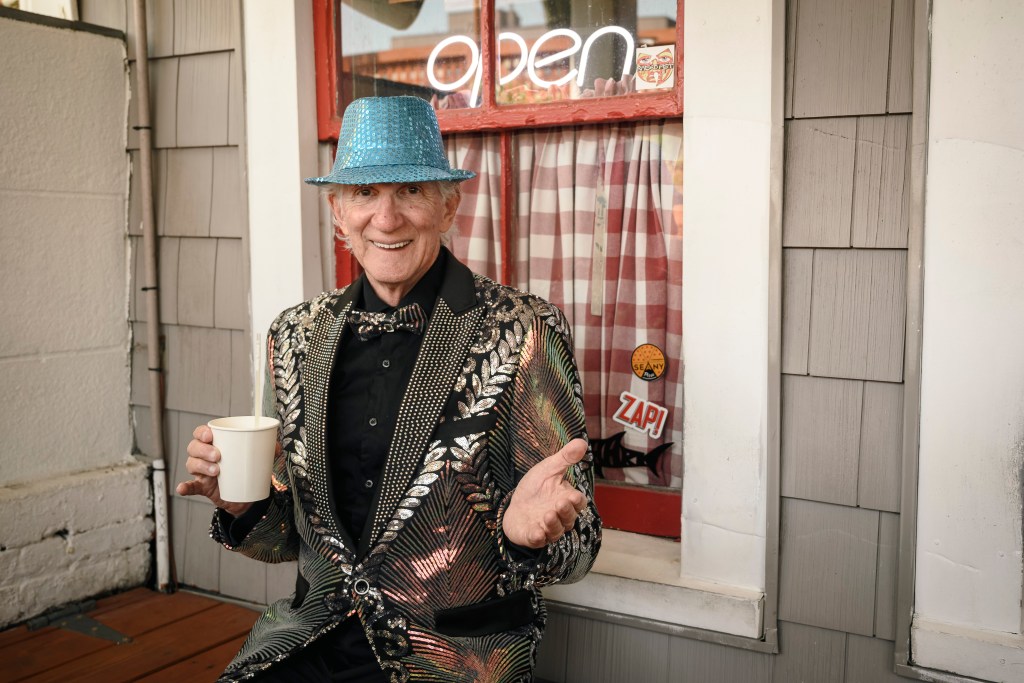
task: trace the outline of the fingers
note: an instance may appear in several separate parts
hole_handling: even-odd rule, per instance
[[[198,425],[193,432],[193,437],[203,443],[212,444],[213,440],[213,434],[208,425]]]
[[[578,438],[572,440],[561,449],[543,460],[541,464],[545,467],[545,471],[549,474],[562,476],[567,468],[579,462],[585,457],[588,445],[586,440]]]

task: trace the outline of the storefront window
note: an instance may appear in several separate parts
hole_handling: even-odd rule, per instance
[[[328,14],[330,35],[321,39],[342,55],[333,68],[330,130],[348,101],[365,96],[415,95],[433,103],[444,131],[489,130],[536,125],[673,116],[681,114],[681,92],[678,86],[681,50],[677,22],[680,0],[391,0],[324,0],[318,12]],[[523,110],[539,106],[545,111],[539,115]],[[325,117],[321,114],[321,137],[331,137],[324,132]],[[467,117],[471,109],[486,114]]]

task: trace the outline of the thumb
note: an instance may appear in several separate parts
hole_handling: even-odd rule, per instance
[[[566,468],[581,461],[586,454],[588,445],[587,441],[581,438],[577,438],[572,440],[561,449],[545,459],[548,469],[554,474],[564,474]]]

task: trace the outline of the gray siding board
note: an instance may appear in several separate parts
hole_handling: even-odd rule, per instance
[[[180,57],[177,108],[177,144],[181,147],[228,145],[228,106],[229,52],[215,53]]]
[[[893,671],[894,665],[894,642],[849,634],[847,648],[847,666],[845,683],[906,683],[907,679],[896,675]]]
[[[233,237],[242,238],[246,231],[245,189],[242,183],[240,153],[238,147],[218,147],[213,150],[213,162],[212,201],[210,223],[210,235],[218,237]]]
[[[546,629],[538,650],[536,672],[536,676],[543,679],[558,682],[564,681],[566,674],[566,663],[568,650],[568,638],[571,626],[574,618],[568,615],[549,611]]]
[[[154,146],[158,148],[174,147],[177,143],[177,110],[179,67],[179,60],[175,58],[154,60],[150,62],[150,81],[152,103],[151,108]]]
[[[864,404],[861,429],[857,506],[892,512],[899,512],[902,452],[903,403],[904,389],[903,384],[867,382],[864,388]]]
[[[222,549],[220,560],[219,584],[221,594],[259,604],[265,604],[267,599],[267,564],[250,558],[238,553]],[[216,545],[211,539],[207,539],[208,543]]]
[[[890,0],[800,0],[797,9],[793,117],[803,117],[872,114],[885,113],[887,97],[890,31]]]
[[[245,297],[242,239],[216,239],[216,271],[214,287],[214,323],[217,328],[241,330],[245,329],[248,309]]]
[[[230,52],[229,63],[228,128],[228,145],[243,145],[244,125],[244,102],[242,94],[242,83],[243,79],[242,68],[242,59],[238,51]]]
[[[871,636],[874,628],[874,603],[873,596],[876,580],[878,525],[879,512],[794,499],[784,498],[781,507],[779,616],[781,620]]]
[[[127,25],[126,21],[127,17],[125,0],[79,0],[79,17],[81,21],[100,26],[104,26],[125,32]]]
[[[166,404],[169,409],[198,412],[213,415],[226,415],[230,405],[230,373],[231,331],[208,328],[178,326],[166,327],[168,368],[166,384]]]
[[[228,552],[208,537],[213,508],[190,499],[188,503],[188,518],[185,543],[186,547],[184,563],[178,579],[184,584],[203,589],[219,592],[220,562],[222,553]]]
[[[892,24],[890,54],[887,111],[891,113],[904,113],[912,111],[913,33],[914,0],[893,0]]]
[[[795,58],[796,48],[796,29],[798,0],[789,0],[786,4],[786,43],[784,89],[784,118],[788,119],[793,117],[793,103]]]
[[[781,491],[784,496],[855,506],[857,499],[857,477],[860,442],[863,383],[858,381],[785,375],[782,384],[782,418]]]
[[[148,48],[150,58],[169,56],[173,55],[174,39],[174,13],[173,0],[147,0],[146,6],[147,12],[147,31]],[[128,54],[130,58],[135,53],[135,35],[134,2],[127,0],[126,7],[128,34],[127,39]]]
[[[242,331],[231,331],[231,382],[230,415],[251,415],[253,410],[252,392],[251,388],[252,380],[251,347],[249,335]]]
[[[878,559],[876,574],[875,601],[875,616],[874,635],[879,638],[895,640],[896,586],[897,580],[898,558],[899,514],[881,512],[879,519]]]
[[[234,45],[234,32],[232,28],[236,9],[234,0],[174,0],[174,54],[187,54],[231,49]]]
[[[266,564],[266,588],[268,604],[280,599],[291,597],[294,593],[297,573],[297,563],[293,561],[284,563]]]
[[[212,200],[213,160],[213,150],[209,148],[167,150],[166,193],[166,209],[164,234],[185,237],[205,237],[209,235]]]
[[[179,582],[183,580],[186,557],[188,550],[187,546],[188,516],[189,511],[192,506],[188,499],[173,494],[170,499],[172,551],[173,552],[176,577]]]
[[[181,238],[180,243],[178,278],[178,323],[184,325],[210,327],[214,326],[215,279],[217,260],[217,240],[201,238]]]
[[[780,683],[843,683],[844,679],[846,646],[846,633],[793,623],[779,622],[779,654],[773,658],[773,681]]]
[[[807,359],[809,338],[813,250],[807,249],[785,249],[783,257],[783,298],[782,321],[782,373],[803,375],[807,373]]]
[[[158,238],[158,284],[159,288],[160,318],[163,324],[175,324],[177,320],[177,294],[179,247],[179,238]],[[148,318],[148,310],[145,293],[141,289],[145,284],[145,255],[143,239],[133,236],[133,269],[129,316],[129,320],[145,322]]]
[[[786,122],[786,149],[783,215],[783,247],[848,247],[850,243],[851,213],[856,143],[856,118],[834,118]]]
[[[908,181],[909,165],[909,116],[897,115],[881,117],[862,117],[857,119],[857,149],[854,180],[852,227],[852,245],[856,247],[877,248],[906,248],[908,235],[909,203]]]
[[[576,620],[568,635],[566,653],[568,657],[565,680],[569,683],[619,683],[623,681],[632,680],[656,683],[669,681],[669,636],[590,619]]]
[[[186,465],[188,444],[193,438],[193,431],[200,426],[221,415],[203,414],[181,411],[168,411],[176,416],[172,431],[170,423],[167,427],[169,438],[173,443],[173,448],[169,445],[167,455],[169,478],[175,484],[192,479],[191,475],[187,472]],[[212,503],[203,497],[190,497],[189,500],[211,507]]]
[[[808,369],[812,375],[897,382],[902,380],[903,347],[906,299],[906,252],[894,250],[851,250],[815,250],[813,270],[811,326]]]
[[[669,655],[669,681],[676,683],[688,682],[729,683],[741,681],[745,683],[769,683],[773,680],[771,672],[774,655],[759,653],[707,642],[675,637],[671,641]],[[648,679],[639,677],[617,679],[621,681],[647,681]]]

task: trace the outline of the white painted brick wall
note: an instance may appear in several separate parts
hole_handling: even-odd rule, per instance
[[[147,466],[133,462],[128,464],[23,485],[0,488],[0,552],[0,628],[23,621],[55,607],[114,590],[141,585],[146,581],[151,563],[150,546],[154,528],[151,516],[151,495]]]

